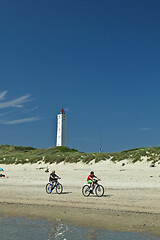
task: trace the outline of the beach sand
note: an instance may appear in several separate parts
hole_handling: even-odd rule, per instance
[[[7,216],[23,216],[31,218],[44,218],[53,221],[57,220],[68,221],[78,225],[103,228],[108,230],[129,231],[151,231],[160,234],[160,165],[157,164],[156,167],[149,167],[150,164],[144,161],[140,163],[130,164],[125,161],[115,164],[109,161],[102,161],[96,164],[93,162],[87,165],[80,162],[76,164],[66,164],[62,163],[49,165],[43,163],[39,164],[11,165],[1,165],[0,167],[4,168],[6,177],[0,179],[0,214]],[[104,196],[99,198],[95,196],[91,196],[87,198],[82,195],[82,187],[86,182],[86,178],[91,170],[95,171],[95,175],[101,178],[101,183],[105,188],[105,192]],[[61,178],[60,182],[64,186],[63,194],[59,195],[54,193],[48,195],[45,190],[45,186],[49,178],[49,173],[44,172],[48,165],[50,171],[54,169]],[[121,165],[125,162],[125,166]]]

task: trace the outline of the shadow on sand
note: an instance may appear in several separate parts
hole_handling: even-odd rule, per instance
[[[64,192],[66,191],[62,192],[62,194],[71,194],[73,192]]]
[[[60,194],[57,195],[60,195],[71,194],[73,192],[69,192],[65,191]],[[53,191],[52,194],[57,194],[57,193]]]
[[[105,194],[103,196],[99,197],[95,194],[93,195],[88,196],[90,197],[103,198],[103,197],[108,198],[112,197],[114,195],[111,195],[107,194],[109,195]]]
[[[112,197],[113,195],[106,194],[101,197]]]

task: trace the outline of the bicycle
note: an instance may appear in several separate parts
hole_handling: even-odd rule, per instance
[[[62,183],[61,185],[58,181],[54,183],[56,184],[53,186],[53,182],[51,185],[51,183],[47,183],[46,186],[46,192],[49,194],[51,194],[55,188],[57,194],[61,194],[63,190],[63,188]]]
[[[98,180],[96,180],[95,179],[94,184],[96,184],[96,187],[94,189],[95,192],[98,197],[102,197],[104,194],[104,187],[102,185],[98,184]],[[86,197],[88,197],[89,196],[91,192],[90,193],[91,184],[87,184],[83,186],[82,190],[82,194]]]

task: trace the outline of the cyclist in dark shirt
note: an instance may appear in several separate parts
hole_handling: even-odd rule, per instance
[[[57,175],[56,176],[54,169],[50,175],[49,180],[49,181],[51,184],[52,185],[51,190],[52,191],[56,184],[58,179],[62,179]]]

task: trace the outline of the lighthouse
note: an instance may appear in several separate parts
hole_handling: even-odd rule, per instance
[[[57,137],[56,146],[67,146],[67,119],[64,109],[61,109],[60,113],[58,114],[57,115]]]

